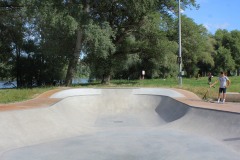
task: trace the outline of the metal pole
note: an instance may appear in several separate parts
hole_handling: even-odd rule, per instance
[[[178,74],[179,82],[179,86],[182,87],[182,53],[181,38],[181,5],[180,0],[178,2],[178,10],[179,14],[178,12],[179,22],[179,59],[178,57],[179,61],[179,76]]]

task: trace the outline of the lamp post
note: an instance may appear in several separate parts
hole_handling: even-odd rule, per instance
[[[181,5],[180,0],[178,0],[178,11],[179,25],[178,23],[179,27],[179,31],[178,29],[179,35],[179,54],[178,58],[179,68],[179,73],[178,77],[179,81],[179,86],[182,87],[182,53],[181,38]]]

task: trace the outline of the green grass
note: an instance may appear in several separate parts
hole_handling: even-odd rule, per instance
[[[160,79],[155,79],[135,80],[129,80],[131,81],[125,80],[112,80],[110,85],[102,85],[101,84],[97,82],[90,84],[89,84],[85,86],[92,87],[157,87],[174,88],[178,88],[187,90],[192,92],[201,97],[206,93],[209,88],[208,82],[208,78],[206,77],[202,77],[198,79],[194,78],[183,78],[182,83],[182,87],[179,86],[178,82],[178,78]],[[240,77],[229,77],[231,84],[229,88],[226,90],[229,92],[240,92]],[[214,88],[212,88],[208,91],[210,91],[207,97],[212,99],[217,97],[219,84],[217,83]],[[219,77],[213,77],[212,82],[216,81]]]
[[[83,87],[94,88],[117,87],[115,88],[138,87],[154,87],[175,88],[179,88],[187,90],[192,92],[196,94],[200,97],[202,97],[206,93],[209,88],[207,77],[202,77],[198,79],[193,78],[191,79],[187,78],[183,78],[183,82],[182,87],[179,87],[177,78],[163,79],[154,79],[148,80],[150,79],[140,80],[111,80],[111,83],[108,85],[103,85],[98,82],[90,83],[91,84],[77,85],[73,87],[78,87],[82,88]],[[49,90],[54,89],[53,87],[48,87],[44,88],[22,89],[0,89],[0,103],[5,103],[16,102],[25,100],[33,98],[42,93]],[[240,77],[229,77],[231,81],[231,84],[227,91],[230,92],[240,92]],[[209,93],[208,98],[216,98],[218,93],[218,88],[219,84],[216,84],[215,88],[211,88]],[[217,80],[217,76],[212,79],[213,82]]]
[[[186,79],[184,83],[183,88],[184,89],[188,90],[196,94],[201,97],[206,93],[207,89],[209,89],[209,85],[207,83],[207,78],[205,77],[206,78],[201,78],[197,80],[193,81],[195,80]],[[240,77],[229,77],[230,81],[231,81],[231,85],[230,86],[227,90],[227,92],[240,92],[240,85],[239,80],[240,82]],[[216,98],[218,93],[219,85],[219,83],[218,82],[215,86],[215,88],[211,88],[209,94],[209,98]],[[212,80],[213,83],[215,81],[219,78],[215,77]]]
[[[34,98],[40,94],[49,90],[54,89],[53,87],[48,87],[44,88],[40,88],[24,89],[0,89],[0,103],[8,103],[17,102]]]

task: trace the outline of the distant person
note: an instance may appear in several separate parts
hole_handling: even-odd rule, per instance
[[[208,74],[208,84],[210,85],[213,77],[210,71]]]
[[[228,77],[226,76],[225,76],[224,72],[220,72],[220,75],[217,81],[216,81],[212,84],[209,86],[212,87],[217,83],[220,82],[220,84],[218,96],[218,101],[216,102],[220,103],[221,92],[223,94],[222,99],[222,103],[224,103],[226,98],[226,91],[228,86],[229,88],[230,82],[230,81]]]
[[[56,81],[54,79],[53,84],[53,86],[56,86]]]

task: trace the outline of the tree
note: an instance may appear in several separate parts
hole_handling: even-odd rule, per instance
[[[77,1],[73,1],[41,0],[43,1],[35,0],[31,1],[29,0],[25,0],[23,3],[26,8],[30,21],[29,23],[33,25],[35,29],[35,33],[38,38],[39,51],[38,56],[40,58],[39,62],[41,62],[42,69],[40,70],[41,74],[40,82],[44,78],[48,79],[47,81],[51,81],[56,80],[63,79],[61,73],[65,73],[65,80],[67,86],[71,83],[71,79],[74,75],[73,71],[77,65],[80,56],[82,36],[81,29],[82,22],[84,22],[83,18],[84,16],[82,10],[83,5],[82,1],[78,3]],[[50,80],[46,76],[51,70],[52,74],[51,80]],[[67,72],[65,72],[67,63],[68,65]]]
[[[240,46],[240,36],[239,31],[235,31],[229,32],[227,30],[223,30],[219,29],[220,30],[217,30],[214,36],[215,40],[216,40],[215,49],[216,49],[218,54],[215,56],[215,60],[217,63],[216,69],[219,73],[220,68],[223,71],[227,71],[228,73],[229,74],[236,70],[238,70],[238,74],[239,72],[239,64]],[[222,62],[221,60],[222,58]]]
[[[187,71],[187,76],[190,77],[194,76],[194,75],[198,74],[201,69],[205,69],[202,66],[214,66],[214,62],[212,57],[213,47],[210,42],[210,40],[209,36],[205,27],[201,25],[197,25],[193,20],[184,15],[180,18],[182,18],[182,50],[183,70]],[[175,24],[175,29],[170,32],[170,37],[172,37],[177,41],[178,37],[177,36],[177,29],[178,23],[177,18]],[[201,66],[202,68],[198,68]],[[207,71],[206,69],[205,72]]]
[[[160,13],[166,17],[171,18],[171,13],[168,11],[177,10],[177,1],[166,1],[148,0],[130,1],[120,0],[118,1],[108,1],[100,2],[99,0],[93,11],[92,18],[100,24],[107,21],[115,34],[112,38],[112,41],[116,48],[116,52],[112,53],[110,58],[108,62],[108,68],[105,67],[107,73],[102,77],[107,77],[106,80],[109,80],[112,74],[111,71],[116,67],[122,66],[121,63],[127,60],[128,54],[139,53],[142,60],[143,64],[148,64],[143,61],[149,62],[148,69],[153,67],[155,68],[156,63],[158,60],[154,59],[154,53],[158,58],[156,50],[157,47],[148,46],[149,49],[145,48],[145,52],[143,54],[143,50],[139,51],[143,47],[150,44],[154,44],[153,39],[151,43],[142,41],[140,43],[137,38],[141,38],[137,34],[142,26],[147,23],[146,18],[150,15],[154,13]],[[182,6],[185,7],[193,5],[193,6],[197,6],[194,0],[185,0],[182,2]],[[152,49],[152,55],[153,57],[149,59],[150,56],[144,56],[151,52]],[[129,46],[134,46],[130,51]],[[159,46],[161,40],[157,41]],[[138,41],[136,44],[134,41]],[[144,65],[142,68],[146,68]],[[157,16],[161,19],[162,17]],[[140,47],[139,45],[144,45]],[[151,74],[152,70],[149,73]]]
[[[72,78],[76,72],[76,67],[80,60],[80,55],[86,49],[88,55],[93,62],[97,60],[94,56],[103,58],[99,64],[102,71],[98,71],[102,78],[102,82],[109,81],[116,70],[125,63],[129,54],[138,53],[141,57],[156,68],[158,64],[156,59],[160,56],[157,55],[156,49],[160,47],[164,48],[162,44],[167,46],[168,43],[164,37],[156,43],[158,47],[153,48],[149,47],[145,47],[146,53],[140,52],[139,49],[145,49],[140,44],[155,44],[150,39],[146,43],[140,38],[139,29],[147,22],[145,17],[157,12],[171,19],[171,11],[177,9],[177,3],[175,0],[167,1],[148,0],[130,1],[123,0],[105,1],[95,1],[85,0],[81,1],[75,0],[38,0],[6,1],[7,2],[13,2],[10,7],[21,9],[22,13],[19,25],[20,29],[16,30],[19,36],[15,36],[16,41],[14,50],[16,53],[16,65],[15,70],[20,83],[23,80],[21,68],[19,63],[25,63],[26,58],[30,61],[37,62],[41,67],[37,69],[39,84],[45,72],[47,64],[55,64],[48,69],[52,68],[53,73],[59,72],[65,68],[68,62],[66,78],[66,85],[70,85]],[[39,40],[34,41],[34,46],[38,49],[33,52],[28,52],[23,49],[23,45],[27,42],[25,33],[33,28],[34,37]],[[182,0],[182,7],[196,6],[194,0]],[[98,35],[104,37],[93,37],[96,39],[89,39],[88,36],[95,30],[105,33]],[[93,45],[87,42],[96,42],[97,39],[103,41],[106,47],[100,47],[97,45]],[[137,47],[126,52],[130,45]],[[138,40],[134,44],[128,43],[132,39]],[[94,26],[90,32],[86,29],[91,25]],[[109,55],[104,57],[102,53]],[[143,56],[148,53],[150,56]],[[110,26],[106,28],[107,24]],[[129,46],[125,46],[127,43]]]
[[[76,32],[76,41],[74,50],[71,55],[70,55],[68,68],[66,77],[65,82],[65,83],[68,87],[72,82],[71,82],[73,77],[76,72],[76,70],[80,55],[83,45],[83,41],[84,41],[83,37],[84,31],[83,32],[83,27],[88,21],[88,19],[90,11],[90,1],[88,0],[83,0],[81,6],[82,4],[82,12],[78,13],[73,13],[72,16],[73,17],[77,20],[78,24],[77,28],[75,32]],[[70,3],[71,5],[71,2],[67,2]]]
[[[10,37],[10,32],[7,28],[8,26],[3,22],[6,22],[7,19],[1,16],[0,17],[0,77],[1,79],[6,78],[11,78],[11,71],[12,63],[11,59],[13,55],[12,54],[12,50],[11,43],[12,41]]]
[[[141,61],[141,68],[138,69],[145,70],[146,72],[146,77],[153,78],[157,78],[161,77],[165,78],[171,76],[176,76],[176,69],[177,65],[176,60],[177,58],[175,54],[178,48],[177,43],[168,39],[166,30],[168,29],[164,20],[163,19],[164,15],[157,13],[153,13],[155,14],[150,14],[145,18],[144,23],[138,32],[139,33],[135,36],[138,40],[139,46],[139,53]]]
[[[89,65],[91,69],[92,74],[95,78],[99,78],[102,79],[102,83],[105,83],[109,81],[107,75],[107,74],[112,72],[111,63],[111,59],[112,53],[116,52],[115,51],[115,47],[111,40],[111,37],[114,36],[113,32],[110,27],[108,23],[107,22],[102,24],[102,26],[101,26],[91,23],[85,28],[85,39],[83,52],[86,54],[87,58],[86,58]]]
[[[215,67],[215,72],[216,70],[219,74],[220,71],[229,71],[230,74],[230,71],[233,71],[235,67],[235,63],[231,55],[231,51],[228,49],[222,46],[220,46],[217,51],[217,53],[215,57],[215,60],[217,65]]]
[[[21,9],[19,6],[20,2],[16,0],[8,1],[10,0],[0,1],[1,8],[0,9],[0,32],[1,36],[0,49],[1,55],[0,57],[2,61],[1,63],[4,68],[4,70],[3,77],[8,78],[12,78],[16,77],[17,79],[18,86],[20,86],[21,85],[19,80],[20,78],[20,70],[13,71],[14,67],[16,69],[20,66],[19,60],[21,56],[21,52],[23,43],[24,32],[25,30],[24,26],[25,18]]]
[[[232,42],[230,46],[231,52],[231,54],[234,60],[236,65],[235,66],[235,67],[237,71],[237,74],[239,77],[240,73],[240,31],[236,30],[232,30],[234,31],[231,31]]]

